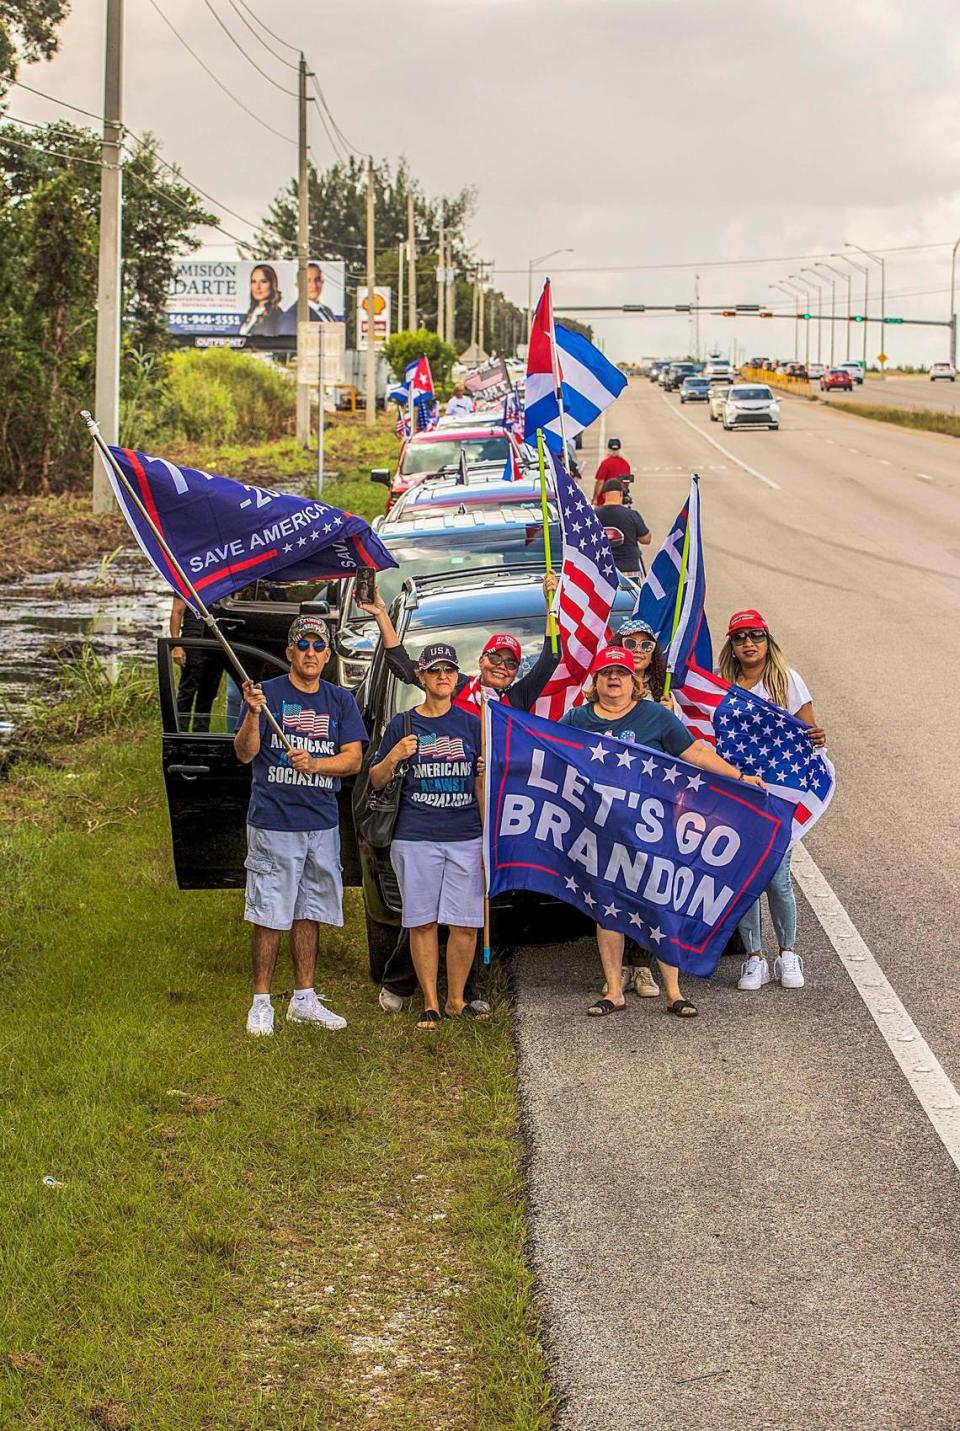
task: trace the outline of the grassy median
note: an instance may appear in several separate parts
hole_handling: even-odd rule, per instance
[[[934,432],[960,438],[960,416],[946,411],[905,409],[856,401],[844,401],[827,404],[832,411],[845,412],[861,417],[913,429]]]
[[[8,898],[3,921],[3,1032],[0,1038],[0,1425],[59,1431],[95,1426],[163,1431],[324,1431],[328,1428],[547,1428],[553,1409],[526,1267],[516,1092],[509,1009],[497,984],[491,1023],[444,1026],[434,1037],[415,1032],[412,1015],[384,1016],[366,977],[360,903],[351,893],[346,928],[324,939],[317,985],[351,1022],[337,1035],[284,1023],[289,964],[279,969],[276,1037],[255,1042],[245,1035],[247,941],[238,893],[178,893],[173,885],[156,726],[126,700],[107,734],[56,747],[53,733],[84,726],[32,727],[28,757],[13,764],[5,787],[0,842]]]

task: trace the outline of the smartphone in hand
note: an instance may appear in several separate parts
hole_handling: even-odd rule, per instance
[[[375,571],[367,567],[361,567],[356,572],[354,598],[359,603],[370,603],[374,601],[376,592]]]

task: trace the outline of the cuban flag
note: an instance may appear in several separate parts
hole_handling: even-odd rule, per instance
[[[515,451],[511,445],[508,452],[503,473],[502,480],[506,482],[518,481],[523,477],[523,473],[521,469]]]
[[[158,572],[192,607],[195,602],[177,567],[181,568],[204,603],[208,606],[259,578],[273,577],[285,582],[348,577],[364,566],[378,571],[398,565],[364,519],[317,500],[244,484],[129,449],[110,447],[111,455],[176,560],[172,563],[122,481],[100,453],[118,503],[144,554]]]
[[[831,803],[836,787],[835,769],[825,754],[811,745],[805,724],[776,705],[747,690],[733,685],[709,670],[690,663],[683,683],[674,690],[684,722],[693,736],[714,745],[720,755],[745,773],[762,776],[769,792],[793,805],[791,845],[809,831]]]
[[[423,354],[420,358],[408,364],[404,371],[404,383],[414,398],[420,395],[435,396],[435,391],[429,361]]]
[[[568,441],[591,424],[617,397],[626,385],[626,378],[589,340],[553,322],[551,284],[547,279],[532,322],[528,353],[524,421],[524,440],[535,443],[537,429],[543,429],[545,443],[553,452],[562,453],[564,438]]]
[[[688,663],[693,660],[702,668],[709,670],[713,666],[712,644],[705,614],[706,579],[700,520],[699,478],[695,473],[691,479],[690,495],[653,560],[641,590],[635,613],[653,629],[667,654],[667,668],[673,675],[672,683],[674,687],[683,683]],[[677,629],[673,631],[684,543],[689,529],[689,540],[685,580]]]

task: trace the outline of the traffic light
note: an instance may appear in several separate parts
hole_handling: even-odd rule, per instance
[[[864,315],[856,314],[858,315],[850,315],[849,321],[856,323],[861,323],[865,320]]]
[[[758,314],[759,317],[763,319],[768,319],[774,316],[772,312],[768,311],[760,311]]]
[[[796,316],[803,321],[810,321],[813,315],[809,313],[803,313]]]
[[[736,317],[737,315],[736,310],[727,309],[721,311],[721,316],[728,317]]]

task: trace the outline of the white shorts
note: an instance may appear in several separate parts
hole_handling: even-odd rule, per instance
[[[442,842],[394,840],[390,848],[390,858],[399,883],[402,900],[402,926],[409,929],[436,923],[474,928],[483,927],[484,882],[481,838],[466,841]]]
[[[338,828],[309,831],[277,831],[260,829],[247,825],[248,854],[245,863],[247,874],[244,920],[272,930],[288,930],[295,920],[309,920],[337,927],[343,925],[343,891],[340,858],[340,836]]]

